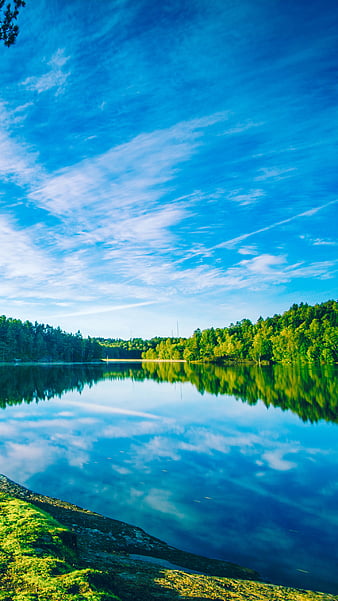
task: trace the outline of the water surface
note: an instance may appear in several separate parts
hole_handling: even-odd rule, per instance
[[[75,366],[4,366],[0,368],[0,449],[0,472],[39,493],[58,497],[112,517],[140,526],[150,533],[179,548],[217,558],[236,562],[259,571],[263,577],[277,583],[338,593],[337,516],[338,486],[337,478],[338,456],[338,390],[337,367],[316,368],[191,366],[184,364],[146,364],[140,365]]]

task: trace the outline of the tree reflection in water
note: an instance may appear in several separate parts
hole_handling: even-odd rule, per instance
[[[294,412],[304,421],[316,422],[322,420],[338,422],[338,367],[334,365],[322,366],[289,366],[281,365],[269,366],[245,365],[227,366],[161,362],[153,363],[145,362],[141,364],[79,365],[17,365],[0,367],[0,407],[46,400],[72,390],[82,391],[85,386],[91,386],[101,380],[130,379],[140,381],[148,379],[172,383],[191,382],[201,394],[206,392],[216,395],[230,395],[243,402],[253,405],[260,400],[268,407],[269,405]]]

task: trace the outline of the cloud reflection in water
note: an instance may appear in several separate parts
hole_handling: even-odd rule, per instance
[[[255,568],[272,581],[325,590],[338,591],[337,583],[332,583],[335,543],[333,534],[337,526],[336,508],[337,494],[336,474],[338,459],[336,439],[337,425],[332,423],[304,423],[295,414],[270,406],[268,410],[261,401],[249,406],[229,395],[215,396],[207,392],[202,395],[188,381],[178,385],[146,379],[138,381],[126,379],[99,380],[96,385],[66,392],[45,402],[8,406],[0,415],[0,471],[15,480],[41,493],[59,497],[118,519],[133,523],[176,546],[200,553],[233,561]]]

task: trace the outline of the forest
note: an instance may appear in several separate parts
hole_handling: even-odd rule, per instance
[[[107,359],[183,360],[189,362],[235,363],[321,363],[332,364],[338,362],[338,303],[333,300],[311,306],[305,303],[295,304],[285,313],[264,319],[260,317],[254,325],[248,318],[223,328],[197,329],[190,338],[171,338],[155,337],[151,339],[133,338],[126,340],[118,338],[84,338],[79,331],[75,334],[70,334],[52,326],[0,316],[0,362],[19,362],[23,361],[44,362],[89,362]]]
[[[240,362],[271,363],[318,362],[331,364],[338,362],[338,303],[333,300],[311,306],[305,303],[295,304],[285,313],[264,319],[260,317],[254,325],[248,318],[224,328],[211,328],[203,330],[197,329],[190,338],[168,338],[159,342],[156,347],[143,352],[142,357],[146,359],[158,359],[215,362]]]
[[[99,359],[102,355],[102,349],[98,342],[90,338],[83,338],[79,331],[75,334],[70,334],[62,331],[60,327],[56,328],[35,322],[34,324],[28,321],[23,322],[18,319],[8,318],[3,315],[0,318],[0,362],[36,361],[43,362],[88,362]]]
[[[110,359],[140,359],[147,350],[155,350],[160,343],[168,340],[164,337],[155,337],[151,339],[133,338],[126,340],[119,338],[104,338],[100,337],[95,339],[100,345],[103,358]]]

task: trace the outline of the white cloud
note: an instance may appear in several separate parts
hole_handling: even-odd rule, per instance
[[[167,516],[173,516],[176,520],[180,520],[185,518],[185,514],[180,510],[177,501],[170,501],[171,493],[167,490],[151,488],[147,494],[143,499],[143,502],[149,505],[153,509],[157,511],[162,513]]]
[[[2,275],[5,279],[12,280],[16,278],[30,278],[35,282],[44,281],[51,268],[46,265],[46,256],[32,241],[27,231],[18,229],[6,216],[0,216],[0,243],[1,247],[0,264]]]
[[[216,432],[210,432],[202,428],[191,428],[187,433],[188,441],[181,441],[178,446],[182,450],[191,451],[206,454],[211,454],[215,451],[225,454],[227,454],[235,447],[239,447],[243,453],[247,448],[251,448],[258,445],[260,441],[258,436],[254,434],[246,434],[245,437],[242,433],[234,432],[225,434],[220,434]]]
[[[244,255],[254,255],[258,254],[257,249],[257,247],[253,245],[249,246],[244,246],[239,249],[238,248],[238,253]]]
[[[4,446],[2,457],[4,467],[0,468],[0,472],[6,473],[10,478],[12,474],[20,474],[21,482],[25,482],[26,479],[38,472],[44,472],[54,461],[53,451],[48,442],[41,439],[37,442],[26,441],[25,444],[21,443],[7,442]]]
[[[47,319],[101,314],[126,310],[158,303],[169,303],[175,298],[220,290],[243,289],[258,290],[264,287],[288,282],[297,277],[329,278],[334,266],[332,262],[288,264],[285,256],[259,252],[254,245],[241,244],[249,238],[304,217],[309,217],[337,201],[330,202],[210,247],[196,238],[196,233],[207,238],[213,234],[212,226],[200,224],[192,238],[191,248],[184,254],[192,234],[190,225],[198,214],[201,203],[213,203],[212,194],[204,195],[198,191],[174,198],[174,180],[184,162],[189,160],[203,142],[203,136],[209,127],[228,118],[224,113],[181,123],[167,129],[141,134],[124,144],[112,148],[101,154],[50,174],[39,166],[36,154],[9,136],[5,128],[0,137],[4,149],[0,159],[0,174],[29,190],[29,202],[53,218],[53,227],[40,222],[25,230],[7,217],[0,218],[0,238],[4,252],[0,261],[3,277],[2,295],[14,299],[16,303],[31,301],[39,302],[52,301]],[[255,203],[265,194],[260,188],[240,187],[228,192],[218,189],[217,198],[225,197],[240,205]],[[224,257],[214,255],[221,248],[233,248],[239,245],[238,254],[254,256],[231,266],[224,264]],[[64,68],[69,59],[60,50],[50,62],[51,71]],[[64,313],[60,313],[60,303],[69,303]],[[5,122],[9,123],[8,114],[2,106]],[[189,267],[182,269],[182,263],[190,261]]]
[[[307,265],[299,265],[291,266],[286,273],[287,277],[289,274],[290,279],[297,278],[316,278],[325,280],[333,277],[337,271],[337,261],[322,261],[320,262],[314,262]]]
[[[0,435],[2,438],[3,439],[7,437],[8,438],[14,437],[16,434],[16,430],[14,424],[2,423],[0,423]]]
[[[47,72],[39,76],[31,76],[25,79],[22,83],[28,90],[35,91],[40,94],[41,93],[56,88],[56,95],[61,94],[64,90],[67,79],[70,75],[70,71],[64,71],[63,68],[70,58],[66,56],[64,49],[58,49],[47,64],[50,68]]]
[[[262,168],[258,170],[262,174],[257,176],[255,178],[256,181],[263,181],[271,179],[280,180],[290,176],[296,169],[295,167],[285,168],[274,167],[272,168]]]
[[[122,277],[128,277],[128,281],[136,280],[144,284],[149,293],[149,285],[154,288],[153,295],[156,289],[166,289],[162,294],[161,302],[165,302],[172,296],[180,293],[189,295],[204,291],[209,291],[223,289],[241,289],[246,288],[252,290],[264,289],[268,286],[284,284],[298,278],[316,277],[326,279],[332,277],[336,265],[335,261],[314,262],[309,264],[299,263],[289,265],[286,255],[272,255],[267,253],[255,256],[250,259],[245,259],[226,269],[220,267],[216,268],[205,265],[183,269],[177,269],[176,263],[162,258],[132,251],[125,253],[121,251],[116,251],[111,253],[116,266],[120,266],[119,272]]]
[[[296,452],[298,451],[288,449],[287,450],[283,449],[278,449],[267,451],[263,453],[262,457],[272,469],[279,471],[287,471],[297,467],[296,463],[291,461],[284,458],[284,455],[291,452]]]
[[[101,313],[108,313],[114,311],[118,311],[130,309],[135,309],[136,307],[152,305],[153,304],[158,304],[159,301],[145,301],[145,302],[125,304],[123,305],[99,306],[92,307],[87,309],[82,309],[82,310],[69,313],[61,313],[60,316],[65,317],[69,317],[83,315],[95,315]],[[54,314],[54,318],[59,316]]]
[[[94,284],[89,285],[84,262],[80,255],[73,254],[64,257],[56,256],[53,249],[48,248],[48,230],[42,227],[36,227],[23,229],[6,216],[0,216],[0,241],[2,252],[0,256],[0,265],[2,277],[0,296],[17,300],[44,299],[63,300],[76,297],[77,301],[93,299]],[[47,246],[45,249],[41,244],[41,237]]]
[[[224,135],[232,135],[234,134],[246,132],[254,128],[263,126],[265,122],[256,122],[252,121],[248,121],[243,123],[239,123],[228,129],[224,132]]]
[[[181,293],[190,294],[206,291],[225,289],[231,290],[238,289],[244,289],[255,290],[264,289],[268,286],[284,284],[296,278],[302,278],[317,277],[323,279],[331,277],[335,269],[335,261],[315,262],[307,265],[302,263],[289,265],[285,255],[272,255],[267,253],[255,256],[251,259],[245,259],[226,269],[203,266],[199,266],[188,269],[175,270],[175,265],[168,262],[162,264],[149,266],[145,265],[138,277],[145,282],[159,285],[167,283],[167,294],[173,294],[179,290]]]
[[[239,263],[239,265],[249,272],[256,274],[266,275],[273,274],[273,270],[274,266],[280,265],[286,263],[286,258],[283,256],[276,256],[268,254],[263,254],[253,258],[249,260],[244,260]]]
[[[154,302],[154,296],[159,296],[159,286],[173,282],[175,287],[181,282],[195,281],[197,289],[205,289],[209,286],[208,281],[214,280],[218,273],[201,267],[198,271],[181,273],[174,266],[174,262],[163,260],[163,252],[178,252],[175,228],[190,216],[191,195],[187,200],[180,198],[159,207],[159,202],[168,190],[168,185],[173,179],[180,164],[189,159],[196,150],[205,129],[226,116],[216,115],[207,118],[181,123],[168,129],[140,135],[127,143],[111,149],[102,155],[82,161],[51,176],[43,175],[38,178],[37,187],[33,185],[29,196],[31,201],[59,219],[59,224],[51,230],[40,227],[40,238],[45,240],[54,255],[59,255],[58,268],[49,275],[50,291],[61,282],[64,294],[58,293],[55,297],[56,302],[67,298],[71,289],[77,288],[77,300],[94,299],[98,294],[116,294],[121,300],[132,296],[150,304]],[[110,310],[111,304],[101,305],[102,311]],[[138,286],[129,287],[132,280],[138,281]],[[121,302],[118,307],[128,306],[132,303]],[[90,314],[91,310],[84,307],[83,312]]]
[[[219,279],[219,283],[227,287],[231,287],[239,289],[246,288],[256,290],[265,288],[266,286],[283,284],[297,278],[306,278],[317,277],[322,279],[326,279],[332,276],[336,264],[334,261],[316,262],[307,265],[300,263],[289,265],[287,262],[287,257],[283,255],[279,256],[267,254],[262,254],[249,259],[243,260],[226,271],[224,277]]]
[[[0,101],[0,119],[1,123],[0,132],[0,179],[4,182],[14,182],[21,186],[29,186],[31,181],[39,181],[42,171],[38,165],[38,153],[34,151],[26,144],[21,141],[19,143],[10,133],[10,129],[17,119],[15,115],[16,111],[8,111],[4,103]]]
[[[120,220],[130,218],[130,211],[138,208],[138,213],[133,212],[132,217],[137,218],[155,205],[157,201],[167,192],[166,186],[174,177],[180,163],[189,159],[195,151],[205,128],[222,118],[216,116],[203,119],[180,123],[170,128],[139,135],[129,142],[113,148],[98,156],[86,159],[47,178],[42,185],[31,193],[31,198],[52,214],[60,217],[70,223],[84,226],[86,231],[93,231],[99,222],[107,227],[107,219],[112,214]]]
[[[168,228],[178,223],[187,217],[183,205],[177,206],[167,205],[160,209],[149,214],[145,214],[130,218],[126,218],[115,224],[110,228],[115,240],[125,242],[125,241],[150,245],[159,248],[168,246],[174,236],[168,232]]]
[[[176,441],[166,437],[160,436],[154,436],[147,443],[143,444],[141,448],[132,446],[133,455],[137,456],[137,464],[141,464],[148,463],[159,458],[166,458],[175,461],[180,460],[180,454],[179,454]]]
[[[119,425],[110,425],[103,429],[102,436],[110,438],[129,438],[153,434],[157,434],[164,432],[168,432],[178,434],[183,434],[183,427],[176,422],[173,418],[162,418],[158,420],[149,420],[143,421],[127,420]]]
[[[117,465],[113,464],[112,463],[111,467],[113,470],[122,475],[127,475],[131,473],[131,470],[122,466]]]
[[[228,199],[237,203],[243,206],[255,204],[258,200],[265,196],[264,190],[260,189],[251,189],[247,191],[242,189],[238,189],[233,191],[228,195]]]
[[[316,246],[337,246],[338,244],[338,242],[333,240],[327,239],[317,238],[313,240],[313,245]]]

